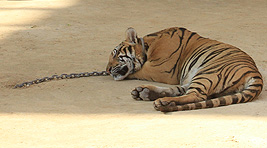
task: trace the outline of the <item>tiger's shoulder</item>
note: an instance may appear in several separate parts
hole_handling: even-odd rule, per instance
[[[204,37],[193,31],[191,31],[183,27],[172,27],[168,28],[161,30],[160,31],[148,34],[143,37],[147,42],[145,43],[150,44],[147,46],[154,44],[157,46],[162,45],[170,47],[171,46],[175,46],[178,44],[180,45],[185,44],[187,45],[188,43],[193,41],[193,42],[201,44],[203,42],[210,42],[211,44],[219,41],[209,39],[209,38]]]

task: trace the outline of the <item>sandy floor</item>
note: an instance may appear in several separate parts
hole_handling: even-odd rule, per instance
[[[267,70],[267,0],[255,0],[236,2],[229,0],[215,2],[211,0],[173,1],[122,1],[116,0],[110,1],[100,0],[96,1],[68,0],[61,1],[51,0],[36,0],[30,1],[18,0],[2,1],[0,3],[0,134],[0,147],[65,147],[98,147],[103,148],[116,147],[160,147],[241,147],[266,147],[267,141],[267,87],[265,87],[259,99],[251,103],[241,104],[218,108],[164,114],[153,109],[152,102],[146,102],[134,101],[130,95],[131,88],[143,84],[149,84],[164,85],[143,81],[115,81],[110,77],[93,77],[69,80],[54,81],[33,86],[26,89],[11,89],[15,84],[54,74],[99,71],[104,70],[111,50],[123,39],[126,28],[132,26],[137,30],[140,36],[173,26],[183,26],[204,36],[231,44],[241,48],[254,58],[266,82]]]

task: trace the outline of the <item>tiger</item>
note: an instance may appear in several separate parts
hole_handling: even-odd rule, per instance
[[[203,37],[196,33],[182,27],[174,27],[165,29],[139,38],[135,29],[131,27],[126,30],[126,39],[113,49],[110,55],[106,70],[108,74],[112,76],[114,80],[134,79],[151,81],[156,82],[170,84],[170,87],[162,87],[151,85],[142,85],[133,89],[131,93],[132,98],[136,100],[150,101],[154,101],[153,106],[157,111],[166,112],[180,111],[210,108],[229,105],[233,104],[250,102],[259,96],[263,88],[263,81],[262,76],[257,68],[253,59],[243,51],[236,47],[219,41]]]

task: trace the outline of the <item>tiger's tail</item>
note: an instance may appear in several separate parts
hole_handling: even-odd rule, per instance
[[[261,93],[263,86],[263,82],[262,78],[259,73],[259,76],[255,76],[251,78],[247,81],[247,83],[244,88],[244,89],[237,93],[220,97],[207,100],[199,102],[186,104],[184,105],[180,105],[176,106],[171,104],[168,106],[164,106],[160,107],[160,111],[165,112],[179,111],[192,110],[208,108],[212,108],[216,107],[223,106],[240,103],[244,103],[249,102],[256,98]]]

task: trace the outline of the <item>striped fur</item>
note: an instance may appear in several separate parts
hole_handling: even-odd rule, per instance
[[[133,97],[138,100],[153,100],[155,109],[163,112],[189,110],[215,107],[248,102],[253,100],[261,93],[263,86],[263,82],[262,77],[257,68],[252,58],[244,52],[237,48],[228,44],[202,37],[196,33],[183,28],[173,27],[154,33],[143,36],[144,46],[137,36],[136,32],[133,28],[129,28],[126,32],[126,40],[114,49],[109,59],[107,70],[113,76],[115,80],[132,79],[138,79],[165,83],[179,86],[176,87],[164,88],[153,86],[141,86],[134,89],[132,93]]]

